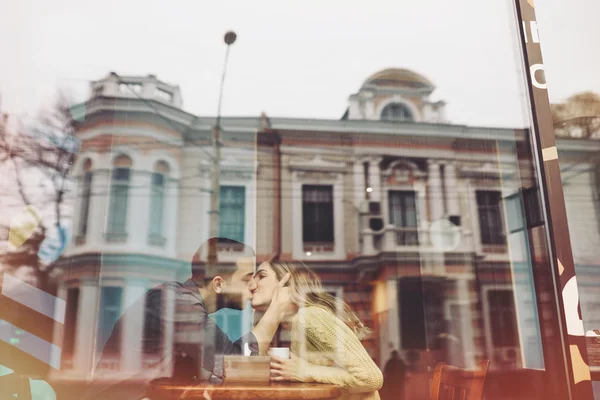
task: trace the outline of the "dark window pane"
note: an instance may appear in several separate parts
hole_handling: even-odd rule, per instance
[[[115,325],[120,315],[121,307],[121,301],[123,289],[119,287],[104,287],[101,289],[100,310],[100,315],[98,337],[98,343],[99,349],[104,348],[103,353],[118,353],[120,350],[120,338],[119,325]],[[112,336],[111,340],[107,342],[108,339],[111,335],[112,331]]]
[[[67,294],[65,320],[63,346],[63,351],[65,355],[71,355],[73,354],[76,336],[76,332],[77,314],[79,302],[79,288],[69,288]]]
[[[531,187],[523,190],[523,198],[525,211],[525,215],[527,220],[527,224],[528,228],[531,228],[543,225],[544,223],[544,219],[541,205],[539,195],[539,191],[537,187]]]
[[[403,104],[398,103],[394,103],[386,106],[382,111],[381,116],[383,120],[398,121],[412,121],[413,117],[411,112],[408,107]]]
[[[497,191],[477,191],[476,195],[479,218],[481,238],[482,244],[493,245],[502,245],[506,243],[506,239],[501,207],[501,192]]]
[[[162,330],[161,317],[163,310],[163,300],[162,291],[159,289],[151,289],[146,296],[143,341],[143,347],[144,353],[156,353],[160,351],[162,342]]]
[[[333,186],[305,185],[302,187],[303,203],[302,211],[303,213],[303,239],[304,243],[334,243],[334,226],[333,203]]]
[[[113,170],[112,177],[113,180],[124,180],[128,181],[130,177],[130,169],[128,168],[117,168]]]
[[[91,196],[92,178],[93,176],[91,172],[86,172],[84,176],[81,201],[79,228],[79,235],[85,236],[87,233],[89,214]]]
[[[416,201],[416,196],[414,191],[389,191],[389,215],[390,223],[397,227],[396,236],[398,245],[414,245],[418,244],[417,218]]]
[[[519,345],[517,328],[516,311],[514,300],[514,295],[512,290],[493,290],[488,292],[488,299],[490,314],[489,316],[491,328],[492,342],[494,347],[516,347]]]

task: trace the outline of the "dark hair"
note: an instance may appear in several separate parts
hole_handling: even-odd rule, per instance
[[[229,238],[221,237],[212,237],[200,245],[196,251],[191,261],[191,267],[192,279],[199,285],[203,286],[206,282],[211,280],[218,275],[228,280],[237,268],[236,263],[231,261],[225,262],[218,262],[210,272],[207,271],[208,260],[207,259],[209,249],[211,245],[217,246],[217,250],[225,251],[244,257],[254,257],[255,253],[253,248],[245,244]]]

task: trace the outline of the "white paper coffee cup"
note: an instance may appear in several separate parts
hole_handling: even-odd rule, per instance
[[[290,357],[290,349],[286,347],[283,347],[279,348],[270,348],[269,353],[271,356],[275,356],[284,359],[289,359]]]

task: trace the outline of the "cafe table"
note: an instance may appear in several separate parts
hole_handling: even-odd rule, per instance
[[[238,400],[246,399],[250,400],[259,399],[286,400],[329,400],[336,399],[340,394],[340,390],[337,386],[333,385],[314,383],[291,383],[274,383],[262,385],[224,385],[220,386],[200,385],[187,386],[168,384],[153,385],[151,392],[146,396],[150,400],[192,399],[213,400]]]

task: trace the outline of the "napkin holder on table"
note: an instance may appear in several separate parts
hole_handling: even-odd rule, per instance
[[[257,385],[268,384],[270,383],[270,357],[266,356],[253,356],[249,357],[245,356],[224,356],[224,371],[225,375],[224,380],[224,384],[253,384]]]

